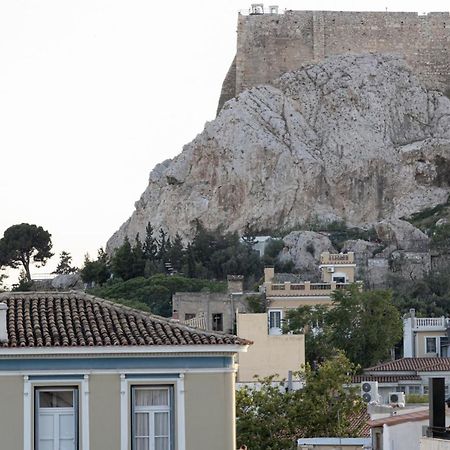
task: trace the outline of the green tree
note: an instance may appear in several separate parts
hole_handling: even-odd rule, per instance
[[[244,387],[236,392],[237,444],[249,444],[256,449],[284,450],[296,448],[296,440],[300,437],[330,437],[337,436],[348,437],[357,436],[359,430],[351,426],[351,417],[362,412],[364,407],[357,391],[349,387],[350,382],[356,368],[342,352],[322,363],[314,371],[308,364],[300,374],[304,382],[304,389],[286,392],[273,384],[273,377],[264,378],[258,388]]]
[[[186,268],[185,272],[189,278],[194,278],[197,276],[195,255],[193,247],[191,243],[188,243],[186,250]]]
[[[167,262],[167,257],[168,251],[170,247],[170,239],[167,234],[163,229],[164,228],[160,228],[159,233],[158,247],[158,251],[157,258],[163,263]]]
[[[379,290],[361,292],[355,284],[347,290],[337,290],[333,296],[333,308],[328,308],[319,306],[311,307],[301,307],[288,313],[286,328],[295,333],[305,333],[306,359],[313,364],[326,358],[335,353],[337,349],[342,350],[352,362],[363,367],[371,366],[389,357],[390,350],[398,343],[402,335],[402,323],[398,309],[394,306],[391,291]]]
[[[51,234],[40,226],[32,225],[25,223],[14,225],[5,230],[3,238],[0,241],[0,267],[7,266],[13,268],[17,268],[22,265],[25,275],[26,281],[31,282],[30,263],[36,263],[42,266],[46,264],[47,260],[53,256],[52,250]]]
[[[359,430],[353,430],[351,423],[352,416],[361,414],[365,407],[356,388],[350,388],[351,379],[357,368],[342,352],[338,352],[336,356],[320,364],[317,370],[313,370],[308,364],[305,369],[304,376],[305,387],[300,392],[300,400],[296,405],[296,413],[304,436],[311,437],[333,437],[337,436],[344,437],[356,437],[351,435]]]
[[[174,238],[172,242],[168,251],[168,259],[171,264],[173,268],[176,272],[181,272],[185,256],[185,253],[183,243],[181,236],[177,233]]]
[[[69,252],[63,251],[60,254],[60,259],[58,264],[54,272],[51,273],[56,274],[69,274],[77,272],[78,268],[73,266],[72,265],[72,257]]]
[[[273,450],[281,450],[294,449],[295,430],[298,420],[292,413],[296,411],[295,403],[298,399],[298,392],[282,392],[278,386],[273,383],[273,376],[260,380],[260,389],[244,386],[236,392],[236,422],[237,446],[244,444],[256,449]]]
[[[8,275],[4,273],[0,273],[0,292],[2,292],[6,289],[5,286],[5,281],[8,277]]]
[[[350,360],[364,367],[372,366],[389,357],[390,350],[398,343],[402,336],[402,323],[399,312],[393,304],[391,291],[377,290],[362,292],[354,285],[347,290],[336,290],[333,297],[333,306],[327,314],[327,323],[330,328],[330,341],[338,348],[344,350]]]
[[[144,253],[142,244],[139,238],[139,234],[136,234],[135,244],[132,249],[132,263],[131,272],[132,278],[136,277],[140,277],[144,276],[146,264],[145,254]]]
[[[123,244],[115,251],[111,261],[112,271],[115,276],[119,277],[123,280],[128,280],[133,278],[133,253],[131,245],[129,241],[128,237],[125,237]]]
[[[25,271],[22,269],[20,272],[19,279],[18,277],[18,282],[12,285],[12,291],[20,292],[24,292],[31,291],[33,287],[33,283],[32,281],[28,281]]]
[[[193,279],[177,275],[169,276],[162,274],[158,274],[147,278],[142,277],[134,278],[124,281],[114,279],[100,287],[96,287],[89,292],[102,298],[114,299],[120,301],[133,301],[145,304],[152,313],[167,317],[172,316],[172,304],[171,306],[172,295],[176,292],[200,292],[206,290],[213,292],[226,292],[226,284],[207,280]]]
[[[109,257],[101,247],[98,251],[97,260],[91,261],[88,254],[85,255],[84,265],[80,272],[83,282],[90,284],[94,283],[101,286],[111,277]]]
[[[150,222],[146,225],[146,236],[144,241],[143,246],[144,255],[147,260],[152,261],[156,260],[157,256],[158,250],[157,240],[153,236],[154,230]]]
[[[336,353],[336,350],[330,338],[330,329],[327,325],[327,316],[330,309],[324,305],[318,305],[314,306],[302,306],[294,310],[288,311],[286,315],[285,327],[286,331],[290,331],[296,334],[305,334],[305,360],[314,367],[320,362]]]

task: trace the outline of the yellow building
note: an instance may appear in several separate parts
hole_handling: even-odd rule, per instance
[[[326,305],[331,305],[332,301],[332,293],[339,289],[345,289],[352,283],[356,282],[355,277],[356,266],[353,252],[342,254],[331,254],[327,252],[322,253],[319,267],[321,272],[321,281],[317,283],[313,283],[309,281],[300,281],[297,275],[289,274],[276,274],[273,267],[266,267],[264,274],[264,290],[266,295],[269,320],[269,333],[273,335],[282,334],[282,323],[286,311],[303,306]]]
[[[255,382],[256,378],[262,378],[277,374],[275,380],[279,381],[283,379],[288,379],[289,372],[293,372],[298,371],[305,362],[305,343],[303,334],[296,335],[292,334],[276,335],[269,334],[268,323],[268,316],[264,313],[256,314],[237,314],[237,333],[245,339],[253,342],[246,353],[240,353],[239,358],[238,382],[242,383]]]

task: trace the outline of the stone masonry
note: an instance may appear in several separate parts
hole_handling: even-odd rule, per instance
[[[438,12],[425,15],[408,12],[351,12],[317,11],[287,11],[283,14],[238,15],[237,54],[224,81],[219,106],[219,111],[225,102],[248,88],[274,80],[284,73],[297,69],[303,65],[318,62],[329,56],[342,54],[383,53],[395,54],[404,57],[413,70],[428,87],[446,92],[450,89],[450,14],[446,12]]]

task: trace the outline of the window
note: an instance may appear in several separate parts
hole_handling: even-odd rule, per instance
[[[136,386],[132,388],[132,405],[133,409],[132,414],[132,450],[172,450],[174,441],[173,430],[173,411],[172,407],[173,401],[173,388],[168,386]]]
[[[196,314],[194,313],[185,313],[185,320],[190,320],[195,318],[196,316]]]
[[[449,347],[449,340],[447,336],[441,336],[440,339],[440,355],[438,356],[444,357],[448,357],[449,355],[448,351]]]
[[[78,447],[78,389],[73,387],[49,388],[36,388],[35,393],[35,401],[36,407],[35,446],[36,450],[76,450]]]
[[[346,283],[346,278],[341,276],[334,276],[333,279],[334,282],[339,283]]]
[[[412,385],[408,387],[408,392],[409,394],[420,395],[421,393],[421,386],[416,385]]]
[[[269,334],[272,335],[278,335],[282,334],[282,311],[280,310],[270,310],[268,314],[269,316]]]
[[[213,313],[212,316],[212,327],[213,331],[223,331],[223,314],[221,313]]]
[[[437,353],[437,343],[436,345],[437,338],[435,337],[426,337],[426,353]]]

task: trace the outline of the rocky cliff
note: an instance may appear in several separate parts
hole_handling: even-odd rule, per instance
[[[179,231],[185,237],[192,235],[195,220],[199,219],[210,228],[221,226],[226,230],[242,230],[248,223],[260,229],[275,229],[293,227],[315,217],[324,220],[343,219],[351,225],[362,225],[376,222],[386,218],[397,218],[446,201],[450,191],[450,100],[439,92],[426,90],[403,61],[397,57],[382,55],[348,55],[332,57],[317,65],[311,65],[285,74],[271,84],[254,87],[228,102],[215,120],[206,124],[204,131],[184,147],[180,155],[156,166],[150,175],[148,187],[136,203],[134,213],[108,241],[108,250],[114,249],[127,236],[134,238],[137,232],[144,235],[146,224],[150,221],[155,228],[163,227],[172,235]]]

